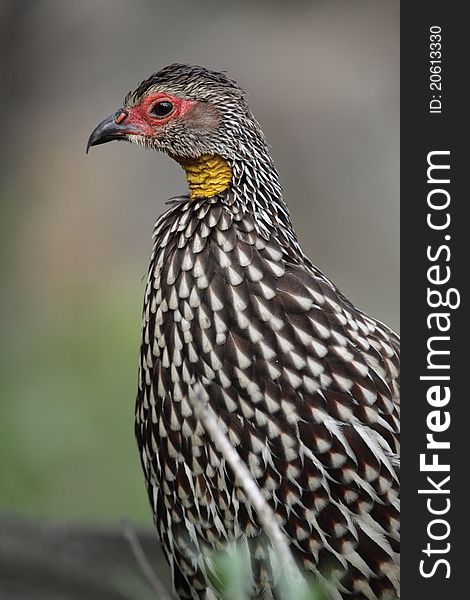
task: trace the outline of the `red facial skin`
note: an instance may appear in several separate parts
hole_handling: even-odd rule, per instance
[[[119,124],[123,123],[124,121],[140,134],[146,137],[151,137],[155,134],[157,129],[171,120],[180,118],[191,108],[198,103],[194,100],[187,100],[176,97],[166,93],[159,92],[145,98],[142,103],[134,107],[127,109],[127,115],[125,110],[116,117],[115,121]],[[158,117],[152,114],[152,109],[155,104],[161,101],[167,101],[172,103],[173,107],[173,111],[169,114],[163,117]]]

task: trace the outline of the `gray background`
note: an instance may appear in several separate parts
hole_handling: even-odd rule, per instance
[[[225,70],[248,90],[251,105],[271,144],[296,229],[308,255],[357,305],[398,329],[399,271],[398,189],[399,183],[399,3],[379,0],[284,2],[141,1],[101,0],[22,2],[3,0],[0,10],[2,52],[0,198],[1,337],[0,348],[0,509],[7,513],[114,523],[125,513],[147,524],[151,522],[133,435],[133,415],[143,282],[150,251],[152,226],[167,198],[185,191],[184,172],[168,158],[122,143],[95,148],[87,158],[84,151],[89,132],[103,118],[118,108],[126,92],[155,70],[171,62],[190,62]]]

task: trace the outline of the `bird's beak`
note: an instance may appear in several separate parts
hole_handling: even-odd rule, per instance
[[[125,139],[127,134],[135,134],[139,132],[127,123],[126,124],[127,112],[128,111],[121,110],[103,120],[92,132],[87,142],[86,153],[88,153],[90,147],[109,142],[109,141]]]

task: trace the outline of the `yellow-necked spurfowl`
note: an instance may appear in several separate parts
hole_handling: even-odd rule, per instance
[[[121,109],[98,125],[89,138],[88,147],[113,140],[125,140],[169,154],[185,169],[190,193],[172,200],[169,209],[157,220],[145,296],[135,428],[148,492],[158,533],[172,571],[175,590],[180,598],[217,598],[211,587],[213,550],[221,550],[233,540],[251,561],[252,597],[275,598],[278,574],[272,564],[272,553],[253,510],[222,457],[194,415],[188,396],[197,383],[202,384],[220,423],[277,514],[301,569],[308,574],[321,575],[329,582],[332,598],[376,599],[398,597],[399,521],[399,338],[388,327],[360,311],[317,269],[300,247],[264,135],[248,106],[244,91],[226,75],[197,66],[175,64],[158,71],[126,96]]]

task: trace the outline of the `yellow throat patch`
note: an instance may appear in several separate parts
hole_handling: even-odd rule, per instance
[[[190,194],[192,199],[201,198],[210,198],[226,190],[231,182],[232,176],[232,172],[230,166],[222,157],[215,155],[204,155],[196,159],[190,158],[176,158],[177,162],[182,166],[186,173]]]

